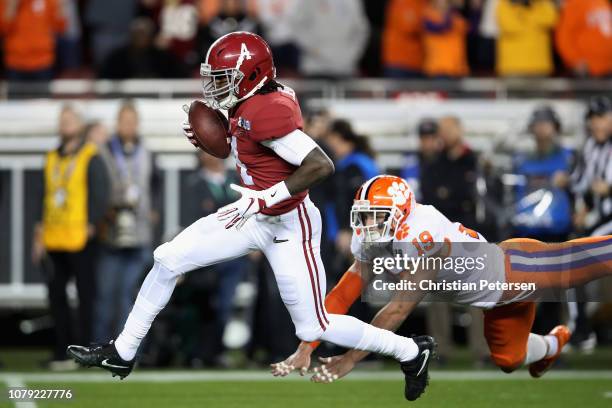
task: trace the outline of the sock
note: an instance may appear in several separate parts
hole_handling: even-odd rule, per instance
[[[146,277],[142,285],[132,310],[127,319],[123,330],[114,343],[120,357],[124,360],[129,361],[134,358],[141,342],[149,330],[153,321],[157,315],[165,306],[168,302],[176,284],[178,276],[160,264],[156,262],[151,270]]]
[[[543,336],[545,340],[548,345],[548,351],[546,354],[546,358],[549,358],[557,354],[559,345],[557,337],[553,335],[545,335],[547,336]]]
[[[534,362],[541,360],[547,356],[547,352],[548,346],[544,336],[538,335],[530,332],[528,339],[527,346],[527,352],[525,360],[523,365],[528,365]]]
[[[397,335],[391,331],[375,327],[365,323],[351,316],[330,314],[328,316],[330,323],[327,329],[321,337],[321,339],[346,348],[352,348],[376,353],[389,356],[401,362],[410,361],[417,357],[418,353],[418,347],[412,339]]]

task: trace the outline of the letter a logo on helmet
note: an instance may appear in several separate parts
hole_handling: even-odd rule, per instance
[[[255,34],[246,32],[234,32],[221,37],[211,45],[207,52],[205,61],[201,64],[200,73],[203,78],[203,90],[204,102],[211,107],[217,109],[230,109],[239,102],[248,98],[253,95],[268,82],[276,78],[276,72],[270,48],[263,38]]]
[[[241,51],[239,59],[237,65],[238,70],[244,60],[245,59],[249,60],[252,58],[251,54],[248,49],[245,43],[242,43],[241,46]]]

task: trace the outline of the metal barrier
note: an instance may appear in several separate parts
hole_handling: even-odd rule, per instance
[[[26,210],[32,189],[26,181],[26,172],[41,172],[43,165],[43,154],[0,154],[0,173],[4,173],[9,182],[3,183],[1,189],[8,199],[7,214],[1,215],[9,221],[4,225],[8,226],[1,232],[3,249],[0,254],[6,252],[8,257],[0,260],[0,307],[7,308],[44,307],[46,300],[46,291],[39,268],[33,266],[29,260],[32,230],[33,226],[31,215]],[[162,237],[171,237],[181,229],[180,214],[182,202],[181,185],[181,171],[194,169],[196,161],[195,155],[187,153],[182,154],[167,153],[157,155],[156,163],[162,172],[163,196]]]
[[[428,92],[442,93],[453,98],[469,98],[476,97],[494,99],[541,97],[566,99],[571,98],[585,98],[591,95],[605,93],[612,93],[612,79],[516,78],[507,79],[493,78],[470,78],[455,80],[400,80],[355,78],[335,81],[330,80],[286,79],[281,81],[296,90],[301,96],[331,99],[358,98],[386,98],[409,92],[430,93]],[[198,79],[184,79],[180,80],[129,80],[119,81],[97,80],[56,80],[46,83],[16,83],[0,82],[0,99],[12,99],[37,97],[98,98],[133,97],[178,98],[196,96],[200,95],[201,83]]]

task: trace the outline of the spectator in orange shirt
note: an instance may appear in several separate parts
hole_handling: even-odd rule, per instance
[[[55,35],[64,32],[65,24],[61,5],[58,0],[6,0],[0,3],[0,33],[4,38],[4,62],[6,69],[6,75],[9,80],[48,80],[52,78],[55,59]]]
[[[608,0],[566,0],[561,12],[561,18],[556,30],[556,42],[558,50],[566,66],[577,76],[612,76],[612,6]]]
[[[422,76],[423,64],[423,11],[426,4],[426,0],[391,0],[387,6],[385,22],[382,39],[382,59],[384,70],[384,76],[392,78],[406,78]]]
[[[429,4],[424,10],[424,49],[425,53],[424,66],[424,73],[430,77],[440,78],[459,77],[466,76],[469,72],[467,61],[466,48],[467,22],[450,6],[450,0],[430,0]]]

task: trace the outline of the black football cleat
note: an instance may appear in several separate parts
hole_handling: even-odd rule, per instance
[[[134,366],[135,359],[128,361],[123,360],[119,355],[116,349],[113,340],[107,344],[103,345],[95,345],[88,347],[76,345],[70,345],[67,349],[67,354],[82,366],[89,367],[96,366],[111,372],[113,377],[118,376],[123,379],[130,374]]]
[[[431,359],[435,358],[435,350],[437,345],[433,337],[429,336],[417,336],[413,338],[419,349],[419,353],[417,357],[411,361],[400,363],[403,372],[405,376],[405,398],[410,401],[418,399],[424,392],[429,382],[428,367]]]

